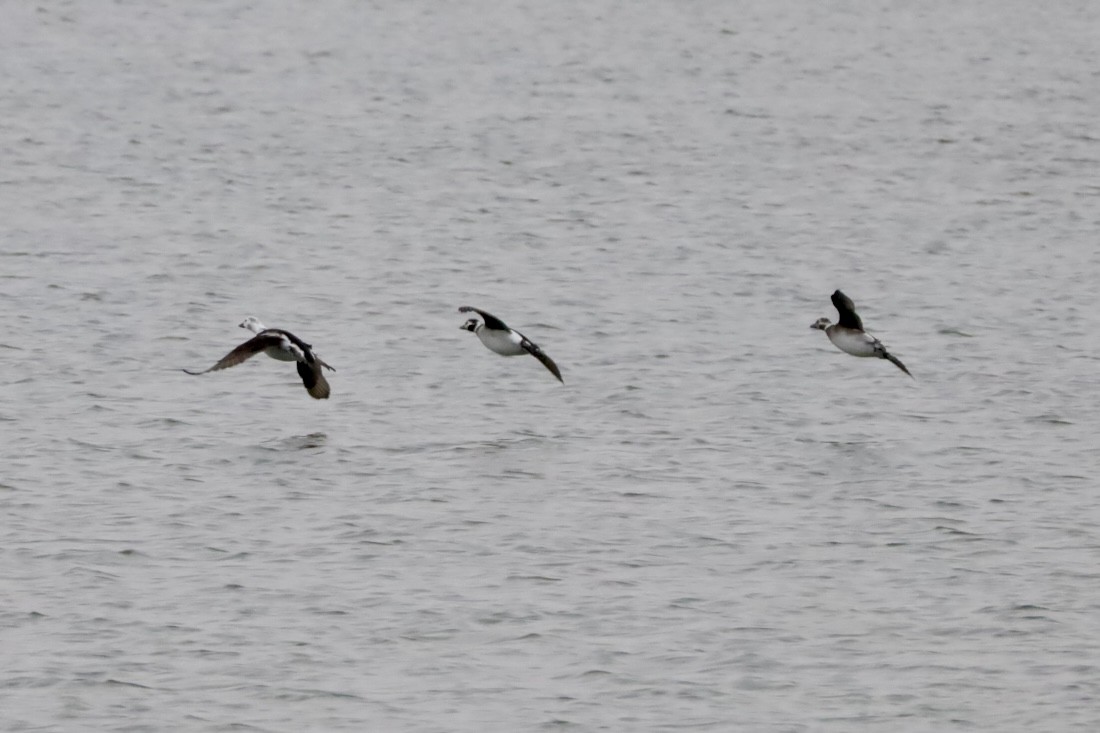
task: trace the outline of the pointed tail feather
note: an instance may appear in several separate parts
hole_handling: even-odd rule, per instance
[[[556,364],[539,346],[528,339],[524,338],[521,343],[521,347],[537,359],[563,384],[565,384],[560,371]]]
[[[884,353],[884,358],[885,358],[895,365],[914,380],[916,379],[913,376],[905,366],[899,359],[888,353]]]
[[[543,352],[539,351],[538,353],[534,354],[539,361],[557,378],[560,383],[564,384],[564,380],[559,369],[552,359]]]

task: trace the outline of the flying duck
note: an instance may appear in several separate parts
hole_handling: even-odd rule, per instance
[[[832,294],[831,299],[839,314],[838,323],[834,324],[827,318],[821,317],[810,328],[824,330],[831,342],[842,351],[858,357],[874,357],[888,360],[912,378],[911,374],[902,362],[887,351],[881,341],[865,332],[860,318],[856,312],[853,301],[838,289]]]
[[[540,347],[521,333],[508,327],[505,323],[488,312],[469,306],[462,306],[457,310],[462,313],[474,312],[481,316],[483,323],[474,318],[469,319],[459,328],[475,333],[486,347],[497,354],[508,356],[530,354],[540,361],[560,382],[564,383],[559,369],[552,359],[542,351]]]
[[[187,374],[198,375],[235,366],[262,352],[277,360],[296,362],[296,367],[305,387],[311,396],[316,399],[327,399],[330,395],[330,387],[322,372],[322,367],[335,371],[333,367],[324,362],[314,352],[312,347],[291,333],[281,329],[268,329],[257,319],[250,316],[238,325],[250,331],[256,335],[235,348],[209,369],[197,372],[184,369]]]

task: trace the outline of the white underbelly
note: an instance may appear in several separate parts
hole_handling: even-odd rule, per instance
[[[281,347],[270,347],[265,349],[265,353],[270,357],[277,360],[289,362],[294,362],[299,360],[297,355],[291,351]]]
[[[865,333],[836,329],[829,329],[827,334],[831,342],[843,351],[854,356],[865,357],[872,357],[879,356],[876,347],[877,340]]]
[[[486,347],[498,354],[506,356],[521,355],[527,352],[520,346],[519,339],[509,332],[495,331],[483,328],[477,332],[478,337]]]

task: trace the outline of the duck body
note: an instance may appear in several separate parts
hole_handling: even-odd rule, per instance
[[[523,334],[509,327],[505,323],[488,312],[469,306],[461,306],[459,312],[475,312],[484,320],[480,322],[475,318],[468,319],[460,328],[476,334],[484,346],[495,353],[504,356],[517,356],[529,353],[541,362],[560,382],[564,383],[559,369],[553,360],[536,344]]]
[[[834,324],[827,318],[821,317],[810,328],[824,330],[830,341],[838,348],[848,354],[859,357],[870,357],[888,360],[913,379],[911,373],[899,359],[889,353],[881,341],[865,331],[861,320],[855,310],[854,301],[837,289],[832,295],[831,299],[839,314],[838,323]]]
[[[237,347],[207,370],[196,372],[184,369],[187,374],[198,375],[231,367],[243,362],[259,353],[263,353],[276,360],[296,363],[297,371],[310,395],[316,399],[327,399],[331,393],[331,388],[323,374],[323,368],[336,371],[316,355],[312,346],[288,331],[281,329],[267,328],[257,319],[250,316],[238,326],[256,334],[252,338]]]
[[[863,331],[847,328],[832,324],[825,329],[826,334],[831,342],[841,350],[851,355],[859,357],[873,357],[884,358],[885,348],[879,340]]]
[[[485,346],[495,353],[505,356],[517,356],[529,353],[522,345],[525,338],[522,334],[511,329],[505,330],[487,328],[484,323],[478,323],[474,329],[474,332]]]
[[[258,335],[265,335],[263,353],[274,359],[286,362],[313,362],[316,358],[311,345],[306,343],[288,331],[275,328],[267,328],[255,318],[250,316],[238,326],[247,329]]]

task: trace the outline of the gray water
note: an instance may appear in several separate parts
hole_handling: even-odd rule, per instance
[[[1095,731],[1100,725],[1100,517],[1096,319],[1100,276],[1100,6],[1087,2],[449,2],[91,2],[6,3],[0,31],[0,212],[0,364],[0,728],[6,731]],[[291,366],[262,357],[230,370],[191,378],[249,335],[235,326],[248,314],[298,333],[335,367],[330,401],[310,400]],[[866,323],[915,373],[912,381],[886,361],[849,358],[810,328],[838,287],[854,298]],[[464,303],[490,310],[541,344],[563,369],[564,387],[531,358],[501,359],[460,329]]]

